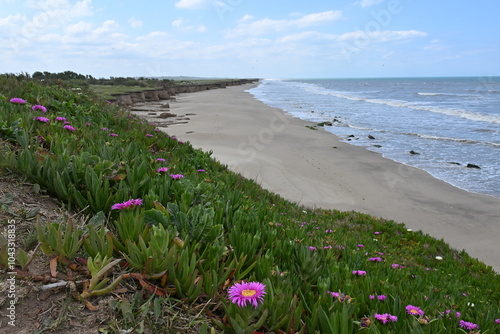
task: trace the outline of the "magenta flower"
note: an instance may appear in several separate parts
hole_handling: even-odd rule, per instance
[[[418,307],[410,305],[409,305],[405,307],[408,314],[417,316],[418,315],[422,316],[424,315],[424,311]]]
[[[142,199],[131,199],[125,202],[119,203],[117,203],[112,205],[111,210],[120,210],[133,206],[139,206],[143,204]]]
[[[146,137],[154,137],[154,136],[150,134],[146,134]]]
[[[360,276],[366,275],[366,271],[360,270],[354,270],[356,271],[352,271],[352,274]]]
[[[379,321],[383,323],[381,324],[386,324],[390,322],[395,322],[398,320],[397,316],[392,315],[387,313],[383,314],[375,314],[374,318]]]
[[[373,295],[369,295],[369,299],[374,300],[375,298],[375,296]]]
[[[196,170],[201,173],[205,172],[207,170],[201,169]]]
[[[167,172],[168,170],[168,168],[166,167],[162,167],[158,169],[157,170],[158,173]]]
[[[176,180],[184,178],[184,175],[180,174],[170,174],[170,178],[171,176],[173,180],[174,179]]]
[[[66,118],[64,117],[56,117],[56,121],[58,121],[65,122],[66,120]]]
[[[384,295],[378,295],[377,297],[379,301],[384,301],[387,297]]]
[[[455,318],[459,318],[461,315],[461,313],[459,312],[455,312]],[[449,314],[453,312],[450,310],[446,310],[445,313],[447,315],[451,315]]]
[[[309,246],[309,250],[314,251],[317,249],[317,248],[313,246]]]
[[[358,248],[362,248],[365,246],[362,244],[358,244],[358,246],[357,244]]]
[[[27,102],[24,99],[20,98],[14,98],[10,99],[10,102],[16,104],[24,104]]]
[[[248,304],[254,305],[255,310],[258,306],[258,302],[263,303],[264,299],[265,291],[265,285],[259,282],[250,282],[246,283],[244,282],[242,283],[237,283],[230,287],[228,291],[228,296],[231,302],[238,305],[240,307],[244,307]]]
[[[33,105],[31,108],[31,109],[36,111],[37,110],[38,110],[45,113],[46,111],[47,113],[47,111],[46,107],[45,107],[41,105]]]
[[[50,122],[50,119],[49,119],[45,117],[38,117],[35,119],[41,122],[47,123]]]
[[[70,131],[75,131],[77,130],[73,127],[69,125],[64,125],[63,128]]]
[[[377,262],[382,262],[382,259],[379,257],[373,257],[368,259],[370,260],[368,261]]]
[[[496,319],[495,322],[495,323],[500,324],[500,319]]]
[[[118,134],[114,133],[110,133],[108,136],[118,137]]]
[[[101,127],[101,130],[106,131],[108,131],[108,128],[103,127],[102,129]]]
[[[332,294],[330,295],[334,298],[336,298],[340,297],[340,293],[339,292],[335,292],[327,291],[327,293]]]
[[[463,321],[465,320],[460,320],[459,324],[460,326],[461,327],[468,330],[473,330],[478,328],[480,327],[476,324],[469,322]]]
[[[84,123],[88,126],[89,126],[93,125],[89,122]]]

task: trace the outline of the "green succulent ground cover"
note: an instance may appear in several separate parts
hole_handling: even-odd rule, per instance
[[[446,243],[416,231],[410,231],[403,225],[358,213],[302,208],[262,189],[256,183],[230,171],[210,157],[210,153],[197,150],[113,105],[98,99],[88,90],[77,91],[58,85],[42,85],[26,78],[3,74],[0,79],[0,168],[20,174],[63,201],[68,208],[85,212],[89,218],[82,225],[63,219],[37,225],[37,237],[41,250],[59,263],[59,270],[71,271],[76,267],[85,267],[87,275],[80,270],[77,277],[86,283],[72,296],[91,308],[94,299],[111,291],[128,281],[140,282],[141,298],[109,306],[116,310],[137,307],[140,312],[150,314],[147,327],[162,323],[157,311],[163,303],[177,302],[176,306],[200,310],[199,315],[214,321],[199,327],[200,332],[221,331],[239,333],[265,332],[290,333],[498,333],[500,329],[500,277],[488,267],[462,252],[451,249]],[[227,290],[234,282],[262,282],[267,287],[264,301],[256,310],[250,306],[241,308],[227,300]],[[29,273],[29,250],[18,246],[15,267]],[[9,266],[5,240],[0,241],[0,266]],[[406,310],[410,304],[422,311],[412,315]],[[27,104],[12,104],[10,98],[23,98]],[[48,111],[31,110],[32,105],[44,105]],[[111,209],[116,203],[129,203],[122,209]]]

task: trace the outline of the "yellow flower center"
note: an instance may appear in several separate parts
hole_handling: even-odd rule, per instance
[[[410,310],[410,313],[417,314],[418,314],[418,311],[416,310]]]
[[[258,292],[255,290],[243,290],[242,293],[243,296],[246,297],[250,297],[256,294]]]

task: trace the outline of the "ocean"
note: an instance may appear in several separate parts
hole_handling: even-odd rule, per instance
[[[325,130],[337,135],[341,140],[379,153],[389,159],[424,170],[435,177],[467,191],[500,197],[500,77],[449,77],[443,78],[389,78],[347,79],[289,79],[285,80],[267,79],[261,81],[259,85],[249,91],[256,99],[298,118],[318,123],[327,122]]]

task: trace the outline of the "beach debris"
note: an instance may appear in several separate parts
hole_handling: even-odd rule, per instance
[[[420,155],[420,153],[413,150],[412,149],[409,153],[412,155]]]
[[[164,118],[177,117],[177,114],[166,112],[165,113],[161,113],[158,117],[159,118]]]
[[[376,138],[374,136],[370,135],[368,135],[368,139],[370,139],[374,140]]]
[[[480,169],[480,166],[470,163],[469,162],[466,166],[467,168],[471,168]]]
[[[447,162],[450,164],[456,165],[460,166],[461,164],[457,162]]]
[[[333,124],[332,122],[326,121],[324,122],[318,123],[317,126],[332,126]]]
[[[383,146],[381,145],[376,144],[371,146],[374,146],[372,147],[380,148]]]

